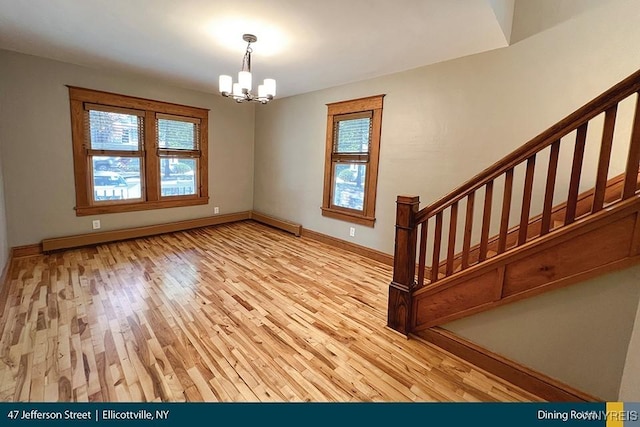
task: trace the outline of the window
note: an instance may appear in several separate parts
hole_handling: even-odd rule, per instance
[[[339,219],[367,226],[373,227],[375,222],[375,205],[379,156],[383,95],[328,104],[328,111],[323,202],[322,211],[323,216]]]
[[[180,195],[196,195],[196,177],[198,176],[193,172],[198,170],[199,146],[198,128],[199,121],[194,121],[178,117],[157,114],[157,145],[160,158],[161,190],[161,197]]]
[[[204,204],[208,203],[207,170],[207,122],[208,110],[74,87],[69,87],[76,191],[76,216]]]

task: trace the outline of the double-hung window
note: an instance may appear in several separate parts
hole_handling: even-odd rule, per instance
[[[324,193],[322,211],[323,215],[330,217],[373,227],[375,220],[375,206],[380,140],[383,95],[329,104],[328,105],[327,136],[326,142]]]
[[[208,203],[207,184],[207,122],[208,110],[180,105],[79,88],[69,87],[76,191],[76,215],[87,215],[195,205]]]

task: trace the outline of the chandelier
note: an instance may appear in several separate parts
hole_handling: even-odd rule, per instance
[[[259,85],[257,95],[252,94],[251,55],[252,51],[251,44],[257,42],[257,36],[250,34],[244,34],[242,39],[248,43],[243,59],[241,71],[238,72],[238,82],[234,84],[230,75],[219,75],[219,90],[223,96],[233,98],[237,103],[248,102],[257,102],[265,104],[273,99],[276,93],[276,81],[270,78],[264,79],[263,84]]]

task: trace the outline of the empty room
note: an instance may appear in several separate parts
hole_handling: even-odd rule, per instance
[[[0,402],[640,402],[640,0],[382,0],[156,1],[0,0]]]

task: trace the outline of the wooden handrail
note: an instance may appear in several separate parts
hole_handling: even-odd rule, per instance
[[[415,221],[419,224],[458,201],[492,181],[510,169],[525,161],[542,150],[573,131],[593,118],[614,106],[622,100],[636,92],[640,91],[640,69],[628,77],[588,103],[532,139],[521,147],[478,174],[457,188],[435,202],[420,210],[416,216]]]

